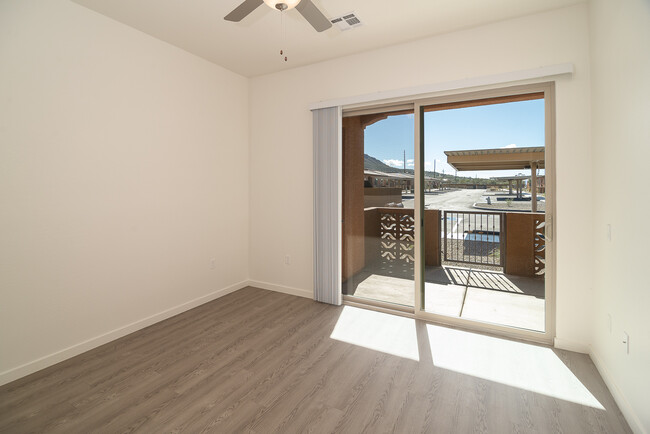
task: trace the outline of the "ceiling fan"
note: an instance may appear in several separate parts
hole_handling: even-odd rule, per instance
[[[240,21],[265,2],[270,7],[282,11],[288,10],[294,8],[314,27],[317,32],[321,32],[331,27],[332,25],[328,18],[313,4],[311,0],[246,0],[242,3],[230,13],[223,18],[226,20],[236,22]]]

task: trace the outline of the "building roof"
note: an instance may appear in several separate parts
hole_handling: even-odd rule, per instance
[[[544,168],[545,155],[544,157],[545,147],[523,147],[521,148],[509,148],[487,149],[452,151],[444,151],[447,156],[447,162],[455,169],[459,171],[480,170],[508,170],[529,169],[532,162],[536,162],[538,168]]]
[[[364,170],[364,176],[372,176],[380,178],[395,179],[409,180],[414,178],[413,174],[394,172],[388,173],[379,171],[369,170]],[[425,179],[429,180],[438,179],[433,177],[425,176]]]
[[[517,175],[513,176],[493,177],[489,179],[496,180],[524,180],[529,179],[532,177],[529,175]]]

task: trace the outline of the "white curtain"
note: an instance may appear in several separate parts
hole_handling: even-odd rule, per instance
[[[322,108],[313,111],[314,207],[314,300],[321,302],[337,305],[342,303],[339,243],[340,237],[339,176],[341,140],[341,107]]]

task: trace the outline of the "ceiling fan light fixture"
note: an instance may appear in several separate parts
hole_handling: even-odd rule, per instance
[[[292,9],[299,4],[301,0],[263,0],[265,4],[274,9],[281,10],[281,11],[286,10]]]
[[[332,23],[314,4],[311,0],[245,0],[227,15],[223,19],[234,22],[239,22],[259,7],[264,3],[270,7],[282,11],[295,8],[310,25],[318,32],[324,31],[332,27]]]

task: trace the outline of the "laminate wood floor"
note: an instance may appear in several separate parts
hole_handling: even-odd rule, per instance
[[[478,432],[503,433],[513,432],[620,433],[631,432],[588,356],[435,326],[424,322],[348,307],[334,307],[305,299],[249,287],[241,290],[16,381],[0,387],[0,432],[35,432],[85,433],[96,432],[214,432],[293,433],[314,432],[335,433],[416,432],[455,433]]]

